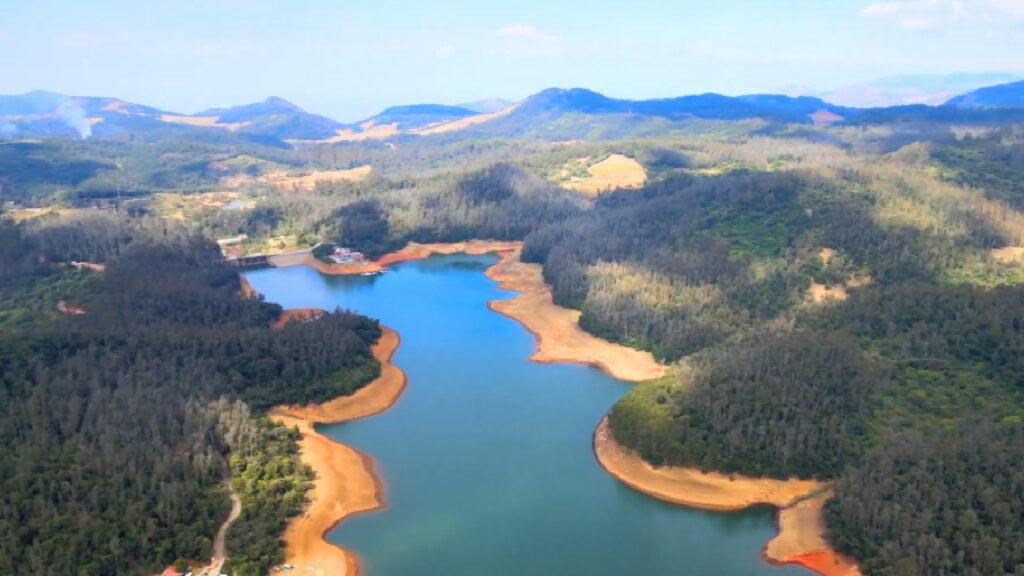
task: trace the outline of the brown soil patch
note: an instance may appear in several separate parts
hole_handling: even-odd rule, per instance
[[[679,467],[653,467],[634,452],[618,444],[611,433],[606,416],[599,425],[594,435],[594,450],[599,463],[610,474],[628,486],[658,499],[690,507],[721,511],[734,511],[762,504],[779,507],[779,534],[769,542],[764,552],[766,560],[774,564],[798,564],[827,576],[860,576],[859,569],[853,561],[834,552],[825,536],[823,506],[832,495],[827,484],[814,480],[781,480],[702,472],[698,469]]]
[[[774,564],[797,564],[827,576],[857,576],[861,573],[855,562],[833,551],[826,537],[826,530],[823,511],[826,503],[834,495],[830,490],[811,496],[779,511],[779,534],[769,542],[764,551],[765,559]]]
[[[296,321],[299,322],[306,322],[317,319],[326,314],[325,310],[317,308],[299,308],[295,309],[286,309],[272,322],[271,326],[276,329],[282,328],[290,322]],[[241,292],[245,295],[246,287],[255,294],[255,291],[246,281]]]
[[[86,309],[78,305],[69,303],[63,300],[58,300],[56,307],[60,313],[70,315],[84,315],[87,313]]]
[[[372,261],[341,263],[327,263],[315,258],[311,256],[307,256],[298,263],[312,267],[324,275],[336,275],[340,276],[349,275],[358,275],[366,273],[376,273],[382,271],[383,267]],[[271,262],[276,266],[282,266],[287,264],[278,264],[284,259],[276,258]]]
[[[521,246],[521,242],[511,241],[474,240],[470,241],[447,243],[432,243],[428,244],[410,243],[405,247],[397,251],[384,255],[375,262],[383,267],[396,263],[407,261],[424,259],[435,254],[447,255],[461,253],[476,255],[491,253],[497,253],[514,250]]]
[[[213,127],[217,125],[219,118],[216,116],[196,116],[174,115],[166,114],[159,117],[161,121],[169,123],[181,124],[198,127]]]
[[[813,281],[808,289],[806,296],[806,302],[809,304],[821,304],[829,302],[841,302],[846,300],[849,295],[847,291],[865,286],[873,282],[873,278],[869,275],[853,275],[846,280],[844,284],[836,284],[829,286]]]
[[[338,129],[335,136],[324,139],[311,141],[314,142],[328,143],[351,142],[358,142],[367,140],[386,139],[398,134],[399,132],[397,123],[377,125],[370,121],[359,126],[363,129],[358,132],[348,129]]]
[[[631,189],[641,187],[646,181],[647,175],[645,170],[639,162],[622,154],[611,154],[608,158],[587,167],[588,177],[584,178],[574,178],[561,183],[563,187],[581,192],[591,196],[614,189]],[[578,166],[589,162],[589,157],[572,161],[564,167],[563,171],[571,171]]]
[[[322,181],[331,182],[345,181],[354,182],[364,180],[372,171],[372,167],[368,164],[351,169],[314,171],[304,174],[291,174],[283,170],[270,171],[255,178],[246,174],[237,174],[220,178],[220,184],[227,187],[236,188],[250,184],[268,184],[280,189],[286,190],[296,188],[308,191],[313,190],[318,182]]]
[[[115,112],[123,114],[129,114],[129,111],[125,109],[126,103],[119,100],[113,100],[102,107],[102,110],[111,112]]]
[[[400,341],[398,333],[382,326],[382,337],[373,348],[373,354],[381,362],[381,376],[355,393],[323,404],[303,407],[281,406],[272,410],[271,417],[281,424],[297,427],[302,436],[300,443],[301,459],[315,471],[316,480],[308,495],[309,503],[303,515],[290,521],[284,534],[286,562],[303,571],[311,565],[319,576],[353,576],[359,573],[358,558],[351,550],[326,542],[324,535],[348,516],[384,507],[383,487],[370,457],[351,447],[333,441],[317,432],[314,423],[343,422],[376,414],[392,406],[406,386],[405,374],[389,362]]]
[[[845,287],[842,285],[827,286],[817,282],[812,282],[808,290],[808,299],[811,303],[818,304],[830,301],[844,301],[849,297]]]
[[[233,201],[240,199],[240,193],[233,191],[214,191],[191,194],[185,194],[173,192],[159,192],[152,195],[156,210],[161,216],[171,219],[184,220],[191,218],[201,211],[206,210],[220,210]]]
[[[160,120],[167,123],[180,124],[196,127],[209,127],[222,128],[233,132],[250,124],[252,122],[221,123],[218,116],[196,116],[174,115],[166,114],[160,116]]]
[[[55,208],[49,207],[44,208],[13,208],[5,212],[16,222],[20,222],[40,217],[57,211]]]
[[[106,265],[102,263],[83,261],[73,261],[69,264],[77,269],[86,269],[101,273],[105,271]]]
[[[239,276],[240,282],[240,293],[243,299],[251,299],[255,298],[259,296],[259,294],[251,284],[245,276],[240,274]]]
[[[513,105],[491,113],[483,113],[454,120],[436,123],[423,127],[410,130],[409,133],[423,136],[451,132],[461,130],[471,126],[487,122],[507,115],[514,111],[519,105],[518,103]]]
[[[825,109],[821,109],[809,115],[809,117],[815,125],[824,125],[826,126],[843,120],[844,117]]]
[[[1020,263],[1024,263],[1024,246],[1009,246],[1004,248],[994,249],[991,252],[992,258],[998,262],[1007,264]]]
[[[836,255],[836,251],[833,248],[824,247],[819,250],[819,257],[823,265],[827,265],[832,259]]]

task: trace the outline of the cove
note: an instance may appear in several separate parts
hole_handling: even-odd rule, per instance
[[[592,432],[605,413],[630,387],[593,368],[568,364],[539,364],[528,361],[535,339],[516,322],[487,309],[486,302],[513,297],[482,273],[497,257],[454,255],[398,264],[380,276],[325,276],[308,267],[264,269],[246,273],[249,283],[269,300],[287,307],[345,308],[379,319],[399,332],[403,340],[393,361],[407,373],[408,386],[398,403],[386,412],[358,421],[318,427],[323,434],[372,455],[385,486],[386,509],[348,519],[328,534],[328,539],[354,550],[362,559],[362,573],[370,576],[546,574],[557,575],[795,575],[808,573],[796,567],[771,567],[761,560],[761,549],[776,532],[774,511],[767,507],[726,514],[691,510],[656,501],[621,484],[599,467],[592,452]]]

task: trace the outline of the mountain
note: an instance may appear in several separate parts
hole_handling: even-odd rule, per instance
[[[72,96],[42,91],[34,91],[22,95],[0,96],[0,136],[22,136],[39,135],[88,137],[92,135],[112,135],[120,133],[176,132],[235,133],[245,138],[278,143],[287,139],[319,139],[332,137],[344,125],[326,117],[309,113],[282,98],[271,97],[261,102],[227,108],[210,109],[193,115],[178,114],[113,98]]]
[[[329,138],[345,125],[324,116],[310,113],[280,97],[270,97],[261,102],[225,108],[216,108],[203,111],[188,118],[212,119],[212,125],[226,128],[234,132],[281,140],[293,139],[304,140],[312,140]],[[188,119],[181,119],[182,123],[187,123]]]
[[[166,133],[187,133],[196,138],[237,138],[282,146],[288,141],[364,141],[406,136],[450,135],[474,135],[492,137],[527,136],[551,139],[600,138],[663,134],[681,122],[694,119],[730,121],[756,119],[782,123],[803,124],[922,122],[1024,122],[1024,81],[979,89],[949,100],[948,105],[932,106],[921,104],[873,108],[858,108],[836,105],[816,96],[768,94],[729,96],[713,93],[644,100],[615,99],[585,88],[548,88],[514,105],[498,99],[462,105],[420,104],[391,107],[357,124],[343,124],[325,116],[310,113],[282,98],[272,97],[260,102],[225,108],[214,108],[192,115],[178,114],[113,98],[70,96],[40,90],[16,96],[0,96],[0,137],[41,135],[83,137],[132,133],[159,140]],[[902,86],[901,81],[892,80],[889,85]],[[977,81],[975,75],[960,81]]]
[[[480,114],[487,114],[497,112],[507,108],[515,103],[512,101],[500,98],[493,98],[491,99],[485,99],[466,103],[456,104],[457,107],[468,109]]]
[[[95,133],[112,133],[131,130],[140,131],[162,125],[160,117],[166,113],[157,109],[113,98],[72,96],[38,90],[20,95],[0,96],[0,135],[53,135],[87,137]]]
[[[579,88],[566,89],[550,88],[528,98],[502,121],[513,123],[532,118],[552,121],[566,114],[587,115],[626,115],[638,118],[658,118],[677,121],[695,118],[706,119],[731,120],[758,118],[800,123],[839,121],[851,111],[845,108],[829,104],[817,98],[774,95],[753,95],[734,97],[711,93],[663,99],[639,100],[614,99],[590,90]]]
[[[462,107],[437,104],[416,104],[392,107],[358,124],[362,125],[371,122],[375,125],[386,125],[395,124],[398,130],[406,130],[477,115],[475,111]]]
[[[978,89],[955,97],[949,100],[946,105],[961,108],[981,109],[1004,108],[1017,108],[1024,107],[1024,81],[1017,81]]]
[[[956,95],[987,86],[1019,80],[1022,75],[1002,72],[984,72],[978,73],[927,74],[892,76],[868,82],[848,85],[829,91],[817,91],[809,89],[788,89],[783,93],[817,96],[828,102],[843,106],[861,108],[876,108],[918,104],[933,105],[940,105]]]

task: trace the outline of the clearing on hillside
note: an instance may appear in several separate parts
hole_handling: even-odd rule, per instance
[[[313,190],[317,182],[324,181],[330,182],[349,181],[353,182],[362,180],[368,176],[372,170],[371,165],[363,165],[351,169],[314,171],[306,174],[291,174],[283,170],[273,170],[254,178],[245,174],[239,174],[225,177],[220,180],[221,184],[228,187],[235,188],[254,183],[272,185],[280,189],[287,190],[297,188],[308,191]]]
[[[573,160],[565,164],[556,178],[564,188],[575,190],[591,196],[595,196],[606,191],[623,188],[639,188],[646,182],[647,176],[646,172],[642,165],[634,159],[618,153],[610,155],[602,161],[591,164],[592,159],[588,157]]]

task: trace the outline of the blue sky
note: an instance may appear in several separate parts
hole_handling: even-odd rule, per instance
[[[1024,71],[1024,0],[891,0],[684,1],[524,0],[495,3],[452,0],[331,1],[189,0],[91,0],[85,1],[3,0],[0,10],[0,94],[19,93],[38,88],[79,95],[109,95],[180,112],[260,100],[278,94],[308,109],[347,121],[366,117],[389,105],[418,102],[454,103],[491,97],[517,99],[551,86],[585,86],[617,97],[646,98],[698,92],[749,93],[796,85],[830,89],[890,75],[968,71]]]

